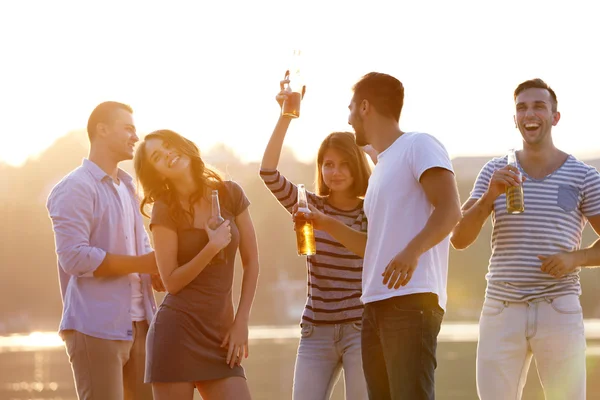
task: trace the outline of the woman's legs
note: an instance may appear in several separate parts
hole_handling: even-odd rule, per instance
[[[192,400],[193,398],[194,384],[191,382],[178,382],[176,383],[152,383],[152,388],[154,400],[170,400],[174,399],[183,400]]]
[[[342,366],[340,353],[336,350],[336,338],[339,332],[339,325],[314,325],[303,322],[294,375],[293,388],[293,400],[329,400],[335,384],[339,378]]]
[[[245,378],[237,376],[222,379],[207,381],[197,382],[196,387],[204,400],[226,400],[230,399],[243,400],[251,400],[250,392]]]

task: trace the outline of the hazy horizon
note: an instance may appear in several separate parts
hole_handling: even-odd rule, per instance
[[[0,159],[0,166],[6,166],[12,168],[18,168],[22,167],[29,162],[36,162],[47,151],[58,143],[57,142],[70,136],[80,136],[80,138],[85,138],[85,145],[89,150],[89,141],[88,143],[85,129],[74,129],[61,136],[37,153],[29,155],[28,157],[18,162],[12,162]],[[211,146],[204,148],[200,147],[201,154],[209,153],[222,146],[232,152],[241,163],[253,163],[260,162],[263,154],[262,152],[255,154],[251,157],[245,157],[237,151],[235,147],[225,142],[214,142]],[[284,143],[284,148],[292,152],[296,160],[305,164],[310,164],[314,162],[318,149],[319,143],[315,143],[315,148],[313,153],[307,152],[305,154],[297,152],[290,144]],[[505,150],[492,153],[466,154],[449,154],[452,161],[463,159],[477,159],[498,157],[507,154]],[[600,159],[600,149],[576,152],[570,152],[565,149],[566,152],[584,161]],[[141,140],[146,133],[138,133]]]

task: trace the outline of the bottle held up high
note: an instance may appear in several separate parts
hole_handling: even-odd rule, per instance
[[[303,215],[311,212],[308,206],[306,191],[304,184],[298,184],[298,207],[295,222],[295,227],[297,242],[297,247],[298,255],[312,255],[316,254],[316,246],[314,234],[313,222],[302,217]]]
[[[219,199],[218,190],[212,190],[211,199],[211,216],[208,222],[208,226],[212,231],[216,229],[226,220],[221,216]],[[225,249],[221,249],[215,256],[211,261],[211,263],[224,263],[226,260]]]
[[[520,183],[519,186],[511,186],[507,187],[506,192],[506,209],[509,214],[519,214],[523,213],[525,209],[524,204],[524,195],[522,179],[522,174],[519,172]],[[508,156],[508,165],[518,168],[515,149],[510,149]]]
[[[288,93],[287,97],[282,106],[282,115],[292,118],[298,118],[300,115],[300,108],[304,83],[302,76],[300,72],[301,56],[300,50],[294,50],[292,61],[289,71],[289,76],[286,76],[286,79],[289,79],[289,83],[287,83],[285,89]]]

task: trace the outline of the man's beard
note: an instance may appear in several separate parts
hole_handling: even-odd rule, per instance
[[[369,144],[366,139],[364,131],[361,129],[355,129],[355,141],[358,146],[364,146]]]
[[[357,115],[355,119],[356,124],[351,124],[354,130],[355,134],[355,141],[358,146],[365,146],[369,144],[370,144],[366,138],[366,134],[364,128],[363,121],[361,117]]]

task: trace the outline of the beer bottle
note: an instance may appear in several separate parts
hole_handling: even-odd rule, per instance
[[[212,190],[211,199],[211,216],[208,222],[208,225],[211,230],[215,230],[226,220],[221,216],[219,199],[218,194],[218,190]],[[215,256],[211,261],[211,263],[224,263],[226,259],[225,254],[225,248],[223,248]]]
[[[511,186],[507,187],[506,192],[506,209],[509,214],[519,214],[524,212],[524,197],[523,186],[522,181],[519,186]],[[508,164],[517,168],[516,155],[515,149],[510,149],[508,156]],[[522,174],[519,171],[519,176],[522,180]]]
[[[298,118],[300,115],[300,107],[302,96],[302,92],[304,84],[300,70],[301,58],[301,54],[300,50],[294,50],[292,61],[289,72],[290,74],[288,78],[290,81],[287,85],[286,89],[288,93],[287,99],[284,102],[282,108],[282,115],[292,118]]]
[[[316,246],[312,221],[303,218],[303,215],[310,213],[308,206],[306,190],[304,184],[298,184],[298,207],[295,222],[295,227],[297,242],[297,247],[298,255],[312,255],[316,254]]]

